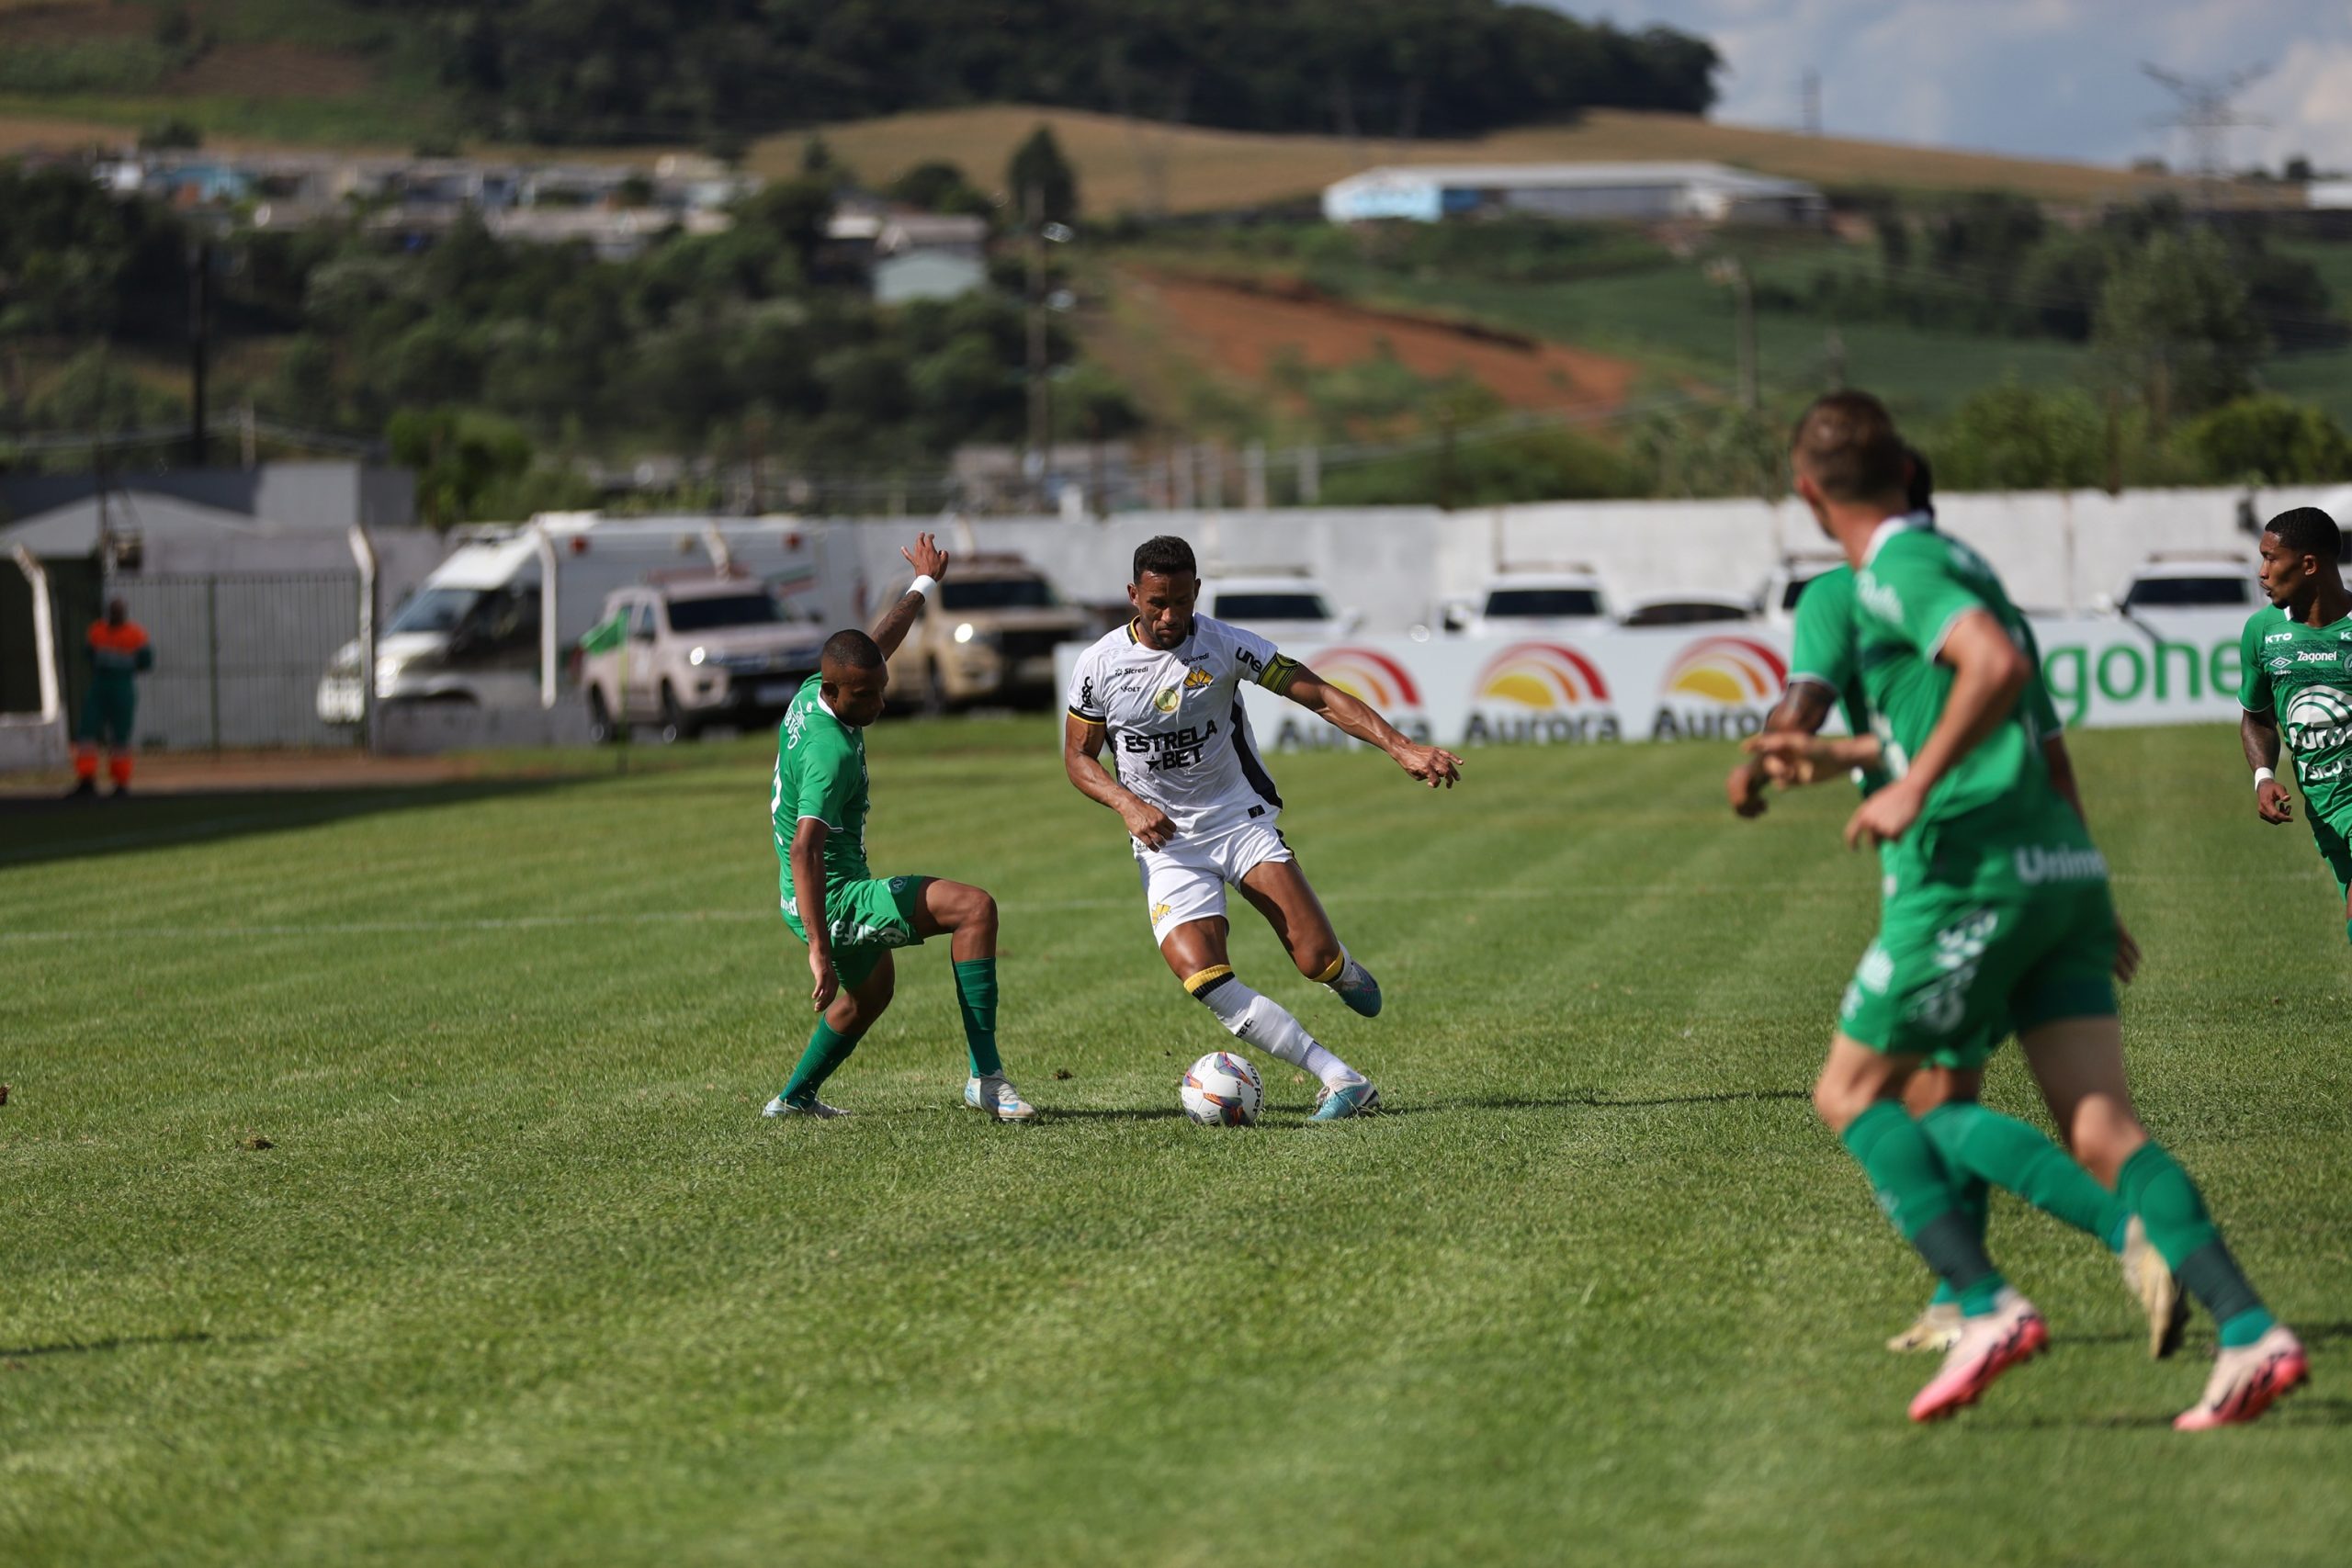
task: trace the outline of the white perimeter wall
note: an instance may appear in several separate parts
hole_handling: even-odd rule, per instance
[[[1809,514],[1795,502],[1706,501],[1547,503],[1444,513],[1420,507],[1125,513],[1107,521],[904,519],[854,524],[868,593],[902,568],[896,550],[919,529],[932,529],[950,549],[1019,552],[1046,570],[1068,598],[1094,603],[1121,598],[1135,545],[1158,533],[1187,536],[1206,567],[1239,571],[1303,567],[1323,581],[1338,607],[1362,611],[1365,635],[1393,634],[1436,623],[1443,599],[1472,594],[1500,565],[1590,564],[1621,599],[1660,592],[1707,591],[1754,594],[1787,551],[1827,548]],[[2133,570],[2154,550],[2231,550],[2252,561],[2253,540],[2236,527],[2241,490],[2135,491],[2115,498],[2098,491],[1947,495],[1938,502],[1940,525],[1989,558],[2021,606],[2053,613],[2085,615],[2100,593],[2119,593]],[[2256,517],[2322,500],[2323,489],[2262,491],[2252,498]]]

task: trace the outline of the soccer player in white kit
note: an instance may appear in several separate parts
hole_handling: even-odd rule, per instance
[[[1462,759],[1442,749],[1413,743],[1360,699],[1324,682],[1262,637],[1194,614],[1200,585],[1193,554],[1185,540],[1163,535],[1137,547],[1128,595],[1136,615],[1084,651],[1073,673],[1065,733],[1065,771],[1079,791],[1118,812],[1131,837],[1156,942],[1177,978],[1238,1038],[1316,1075],[1323,1085],[1314,1120],[1332,1121],[1376,1110],[1379,1091],[1364,1077],[1325,1048],[1288,1010],[1235,978],[1227,953],[1226,886],[1231,885],[1265,917],[1303,976],[1328,986],[1359,1015],[1377,1015],[1382,997],[1374,977],[1348,953],[1278,829],[1281,798],[1256,752],[1239,687],[1253,682],[1321,715],[1338,728],[1385,750],[1409,775],[1432,788],[1456,784]],[[1113,757],[1107,771],[1099,757],[1107,741]]]

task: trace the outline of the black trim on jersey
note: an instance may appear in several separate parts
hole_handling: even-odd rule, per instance
[[[1271,777],[1260,762],[1250,743],[1250,737],[1241,699],[1237,694],[1231,715],[1232,742],[1238,761],[1250,787],[1273,807],[1280,809],[1283,804]]]

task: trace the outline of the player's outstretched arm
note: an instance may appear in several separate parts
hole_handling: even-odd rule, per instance
[[[1828,689],[1808,680],[1792,682],[1766,717],[1763,734],[1813,735],[1825,724],[1833,700]],[[1770,773],[1765,757],[1749,754],[1735,763],[1726,778],[1726,795],[1736,815],[1750,818],[1763,815],[1768,806],[1764,787]]]
[[[2292,801],[2286,789],[2278,782],[2274,773],[2281,755],[2281,738],[2274,712],[2242,710],[2241,735],[2244,754],[2256,779],[2256,802],[2258,816],[2266,822],[2278,826],[2292,819]]]
[[[886,659],[894,655],[922,609],[925,595],[910,587],[878,619],[871,634]],[[901,554],[920,576],[937,581],[946,574],[950,557],[937,547],[932,535],[922,532],[911,547],[902,547]]]
[[[1381,748],[1410,776],[1432,788],[1450,787],[1458,782],[1463,759],[1448,750],[1415,743],[1394,728],[1376,710],[1346,692],[1321,682],[1311,671],[1301,666],[1282,688],[1281,694],[1317,714],[1344,733]]]
[[[797,824],[789,852],[796,907],[808,937],[809,964],[814,984],[811,998],[815,1011],[824,1013],[838,993],[839,983],[830,948],[830,931],[827,923],[822,854],[830,830],[826,823],[815,817],[802,817]]]
[[[1079,792],[1118,813],[1132,837],[1149,850],[1161,850],[1175,834],[1175,827],[1165,812],[1124,788],[1101,763],[1100,753],[1107,739],[1107,726],[1074,714],[1066,715],[1064,756],[1066,774]]]
[[[1941,716],[1903,778],[1870,796],[1849,821],[1845,837],[1849,849],[1897,840],[1917,818],[1932,788],[1962,759],[1990,735],[2013,709],[2032,677],[2032,664],[1992,612],[1977,608],[1962,615],[1945,636],[1938,658],[1953,668],[1954,677]]]

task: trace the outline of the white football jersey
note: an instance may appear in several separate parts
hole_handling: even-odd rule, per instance
[[[1182,835],[1222,831],[1253,819],[1270,820],[1282,806],[1272,780],[1259,759],[1239,688],[1244,682],[1281,685],[1296,668],[1266,637],[1196,615],[1188,639],[1172,650],[1156,650],[1138,640],[1132,622],[1102,637],[1080,655],[1072,676],[1068,709],[1075,717],[1106,726],[1113,772],[1124,788],[1162,809]]]

